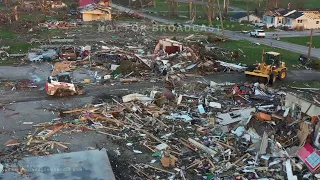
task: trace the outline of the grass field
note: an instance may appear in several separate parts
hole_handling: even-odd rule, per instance
[[[10,46],[10,49],[8,51],[9,54],[20,53],[24,53],[28,52],[29,49],[38,47],[40,45],[32,45],[27,42],[15,42],[9,41],[5,41],[0,43],[0,47],[5,46]]]
[[[318,80],[316,81],[312,81],[298,82],[294,82],[289,85],[293,87],[304,88],[320,88],[320,81]]]
[[[255,27],[247,23],[229,22],[231,21],[223,21],[223,23],[224,29],[234,31],[246,31],[253,30]],[[203,25],[209,25],[208,20],[206,19],[198,19],[200,20],[196,20],[194,24]],[[221,22],[217,20],[213,20],[212,23],[212,27],[216,28],[220,28],[221,30]]]
[[[287,6],[289,2],[290,3],[292,9],[296,9],[300,7],[302,3],[304,8],[320,8],[320,0],[303,0],[299,6],[299,2],[298,0],[292,1],[294,0],[282,0],[279,7],[284,8],[288,7]],[[248,0],[248,9],[251,11],[256,9],[254,8],[258,8],[261,12],[261,10],[264,10],[266,3],[265,5],[265,0]],[[156,0],[156,8],[150,7],[152,8],[145,8],[149,10],[162,11],[167,11],[168,9],[168,4],[164,1],[166,0]],[[230,0],[230,5],[236,7],[246,10],[247,6],[246,4],[246,0]],[[188,11],[189,9],[188,4],[186,3],[178,3],[178,11]],[[197,5],[196,9],[199,11],[203,11],[202,5]],[[223,4],[223,0],[220,0],[221,7]],[[208,0],[203,0],[206,1]]]
[[[289,42],[292,43],[305,46],[309,46],[309,42],[310,38],[309,36],[304,36],[306,37],[291,37],[281,38],[281,41]],[[313,39],[312,43],[312,47],[316,48],[320,48],[320,36],[314,36]]]
[[[11,39],[17,36],[16,35],[14,32],[13,32],[9,30],[5,27],[0,27],[0,39]]]
[[[258,7],[259,7],[259,1],[260,3],[260,9],[264,9],[265,5],[264,0],[248,0],[248,8],[249,10],[253,10]],[[320,1],[318,0],[306,0],[302,1],[304,8],[320,8]],[[298,8],[299,5],[298,0],[292,1],[294,0],[282,0],[280,3],[280,7],[282,8],[286,8],[289,2],[291,6],[291,9],[295,9]],[[230,5],[233,6],[246,10],[246,0],[230,0]]]
[[[168,11],[168,2],[167,4],[165,0],[156,0],[155,3],[156,1],[156,6],[155,8],[153,7],[146,8],[146,10],[161,11]],[[178,3],[177,11],[189,11],[189,7],[188,3]],[[203,6],[201,5],[196,5],[196,10],[199,11],[203,11]]]
[[[270,46],[260,45],[256,45],[250,42],[246,41],[227,41],[225,42],[221,42],[217,44],[218,47],[225,48],[233,51],[237,51],[241,54],[245,54],[245,56],[240,55],[242,56],[237,59],[238,60],[232,61],[232,62],[237,64],[239,63],[248,64],[246,65],[254,64],[258,62],[261,62],[263,49],[265,52],[269,51],[273,51],[278,52],[282,54],[282,59],[286,62],[286,66],[290,69],[294,69],[293,65],[297,65],[299,63],[298,60],[300,54],[295,53],[281,49],[269,47]],[[231,61],[227,59],[223,59],[223,60],[227,61]],[[240,52],[243,51],[243,53]]]

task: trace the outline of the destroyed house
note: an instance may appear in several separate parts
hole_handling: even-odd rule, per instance
[[[263,16],[263,23],[268,27],[277,27],[282,26],[286,24],[287,17],[296,12],[296,10],[287,9],[279,8],[274,8],[276,9],[272,9],[265,12]]]
[[[95,21],[110,21],[111,19],[111,7],[109,6],[105,6],[106,4],[108,5],[108,3],[102,2],[98,4],[91,4],[87,5],[80,9],[81,19],[86,22]]]
[[[173,54],[179,52],[181,52],[183,49],[183,44],[177,41],[176,41],[169,39],[166,38],[166,39],[159,40],[154,50],[155,53],[159,52],[161,50],[166,53],[169,54]]]
[[[249,22],[253,22],[256,23],[261,22],[261,18],[253,14],[249,14],[249,18],[248,17],[248,14],[245,12],[241,12],[233,14],[230,18],[230,21],[237,22],[242,23],[240,22],[247,21],[248,21],[248,18],[249,20]]]

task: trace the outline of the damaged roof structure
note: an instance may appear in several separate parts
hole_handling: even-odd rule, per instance
[[[104,2],[100,2],[99,4],[94,4],[96,3],[89,4],[82,7],[81,8],[79,12],[80,12],[82,21],[86,22],[89,21],[110,21],[112,17],[112,15],[111,8],[109,4]]]

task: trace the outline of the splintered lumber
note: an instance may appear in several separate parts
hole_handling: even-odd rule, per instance
[[[235,165],[244,159],[251,156],[249,153],[247,153],[245,154],[233,163]]]
[[[200,160],[198,161],[193,163],[186,168],[187,169],[189,169],[198,165],[202,163],[202,160]]]
[[[59,124],[55,124],[54,123],[53,128],[52,132],[51,132],[44,136],[44,139],[46,139],[50,137],[59,131],[64,127],[64,123],[57,123]]]
[[[152,180],[153,178],[149,176],[138,168],[133,165],[128,166],[130,167],[134,167],[132,168],[136,169],[138,174],[140,173],[147,177],[148,179]]]
[[[156,137],[150,133],[145,130],[141,129],[138,130],[146,134],[150,137],[159,142],[160,143],[165,143],[165,142]]]
[[[155,150],[150,147],[146,144],[146,140],[143,144],[143,146],[144,146],[153,152],[157,152]]]
[[[209,148],[202,144],[191,138],[188,138],[188,141],[196,147],[204,151],[212,156],[215,156],[213,155],[217,154],[217,152]]]
[[[208,158],[207,159],[207,160],[210,164],[212,166],[211,170],[212,170],[213,173],[215,169],[215,166],[213,162]]]
[[[91,108],[87,109],[76,109],[67,111],[63,111],[63,115],[64,114],[79,113],[87,111],[95,111],[100,109],[98,108]]]
[[[196,149],[188,144],[189,143],[183,141],[187,141],[185,140],[182,138],[183,139],[179,139],[178,141],[185,146],[194,151],[196,151]]]
[[[36,129],[33,133],[28,139],[27,146],[29,146],[34,137],[37,133],[39,130],[39,128],[36,128]]]
[[[214,142],[226,147],[227,148],[234,150],[235,150],[235,148],[227,144],[226,144],[215,138],[213,138]]]
[[[167,173],[171,174],[175,174],[175,173],[165,170],[155,167],[150,165],[144,164],[145,166],[153,169]]]
[[[67,149],[69,148],[61,143],[57,142],[53,142],[53,144],[57,145],[65,149]]]

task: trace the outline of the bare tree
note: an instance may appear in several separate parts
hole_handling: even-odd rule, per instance
[[[175,5],[177,5],[175,1],[176,0],[169,0],[168,3],[168,16],[171,17],[178,15],[176,13],[177,6]]]
[[[12,14],[14,18],[14,21],[18,21],[19,20],[18,13],[18,6],[14,6],[12,10]]]
[[[224,4],[225,2],[224,7],[224,11],[225,15],[228,15],[229,10],[230,0],[224,0]]]
[[[247,17],[247,21],[250,22],[250,18],[248,6],[248,0],[246,0],[246,5]]]
[[[212,25],[212,19],[215,18],[215,12],[216,0],[208,0],[207,4],[203,6],[203,8],[208,19],[208,24],[211,25]],[[202,0],[203,4],[205,4],[203,0]]]
[[[48,5],[46,0],[38,0],[38,3],[40,7],[42,13],[44,14],[48,14],[50,10],[49,11],[50,7],[49,5]]]

